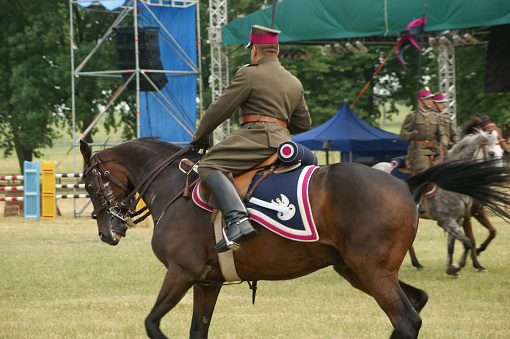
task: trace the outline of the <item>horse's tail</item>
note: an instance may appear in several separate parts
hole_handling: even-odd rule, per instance
[[[438,185],[442,189],[470,196],[472,198],[501,216],[510,219],[510,215],[504,211],[504,206],[510,203],[510,168],[505,166],[501,167],[495,166],[501,159],[494,159],[485,161],[467,161],[455,160],[436,165],[419,174],[413,176],[406,181],[411,191],[413,191],[428,182],[432,182]]]

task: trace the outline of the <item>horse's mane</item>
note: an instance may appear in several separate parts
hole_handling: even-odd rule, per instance
[[[474,133],[476,128],[480,128],[490,123],[492,123],[491,119],[486,115],[480,115],[479,113],[479,115],[472,117],[471,120],[463,124],[462,133],[462,135],[466,135],[473,134]]]
[[[175,144],[163,141],[160,140],[159,137],[140,137],[140,138],[129,141],[131,142],[143,145],[142,146],[156,149],[158,151],[167,151],[171,150],[174,151],[176,150],[180,147],[176,145]]]
[[[135,144],[144,148],[146,152],[152,153],[156,155],[161,158],[174,153],[181,149],[181,146],[172,143],[159,140],[159,137],[142,137],[129,141],[124,145]],[[190,150],[184,155],[191,157],[195,159],[201,155],[194,150]]]

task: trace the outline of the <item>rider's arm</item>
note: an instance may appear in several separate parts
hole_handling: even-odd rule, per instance
[[[310,116],[309,111],[304,98],[303,93],[297,107],[292,114],[288,127],[290,133],[295,134],[304,132],[310,129],[312,122]]]
[[[414,121],[414,117],[415,113],[411,112],[412,113],[409,113],[405,119],[401,128],[401,131],[399,136],[402,141],[406,142],[411,140],[411,132],[413,128]]]
[[[192,143],[208,137],[214,130],[218,126],[232,115],[235,109],[249,97],[251,90],[250,82],[246,68],[247,67],[242,67],[236,74],[231,83],[225,90],[222,95],[215,100],[208,108],[204,114],[191,141]]]

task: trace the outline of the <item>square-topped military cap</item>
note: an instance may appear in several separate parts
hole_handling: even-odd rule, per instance
[[[274,44],[278,43],[278,34],[282,32],[280,31],[258,25],[253,25],[251,31],[249,43],[247,44],[246,48],[250,48],[254,44]]]

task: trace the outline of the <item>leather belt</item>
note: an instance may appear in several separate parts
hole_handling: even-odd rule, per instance
[[[432,141],[428,141],[418,140],[416,142],[417,144],[421,144],[429,146],[436,146],[436,142]]]
[[[240,117],[239,120],[240,124],[242,125],[249,122],[265,122],[276,123],[286,128],[287,126],[287,122],[283,120],[276,118],[267,116],[252,114],[248,114],[250,115],[245,115]]]

